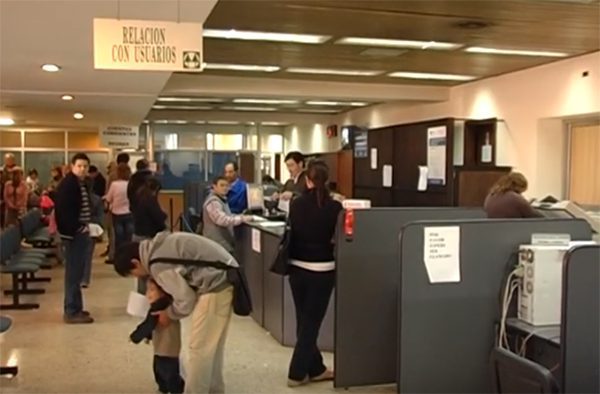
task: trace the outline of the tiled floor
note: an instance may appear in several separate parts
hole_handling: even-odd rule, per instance
[[[19,375],[15,379],[0,378],[0,393],[155,393],[156,389],[151,369],[152,345],[135,345],[128,342],[128,335],[137,323],[137,319],[129,316],[124,311],[129,291],[134,287],[133,279],[117,277],[111,266],[105,265],[100,257],[94,260],[92,285],[84,293],[86,309],[90,311],[97,322],[91,325],[65,325],[62,321],[62,266],[42,272],[43,276],[52,276],[53,282],[32,286],[46,288],[46,294],[26,297],[41,303],[40,310],[22,311],[2,311],[13,318],[13,327],[5,336],[1,347],[0,362],[4,364],[16,361],[20,369]],[[335,392],[331,382],[315,384],[293,389],[286,387],[286,375],[291,349],[283,347],[249,318],[234,317],[226,346],[225,378],[227,393],[324,393]],[[396,388],[389,386],[349,389],[353,393],[394,393]],[[325,358],[328,365],[333,366],[333,355],[327,354]],[[9,277],[2,277],[3,289],[9,285]]]

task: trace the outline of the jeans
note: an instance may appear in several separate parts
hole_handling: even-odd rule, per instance
[[[180,375],[180,362],[178,357],[169,357],[154,355],[153,364],[153,369],[155,380],[159,387],[159,391],[162,393],[166,393],[179,394],[184,392],[184,382]]]
[[[94,240],[90,239],[90,242],[85,255],[85,262],[84,273],[81,285],[89,285],[91,282],[92,264],[95,244]]]
[[[75,316],[83,310],[83,301],[80,287],[83,279],[87,255],[92,241],[88,233],[77,233],[72,240],[62,240],[65,247],[66,260],[65,269],[64,292],[64,313],[68,316]]]
[[[326,371],[322,356],[317,346],[317,341],[321,325],[328,307],[335,281],[335,271],[315,272],[290,265],[289,279],[296,312],[297,328],[297,340],[289,368],[288,378],[297,381],[302,381],[307,377],[312,378],[320,375]]]
[[[114,231],[113,235],[114,243],[114,251],[118,250],[120,246],[127,242],[131,242],[134,231],[134,225],[133,218],[131,214],[118,215],[113,214],[112,217],[113,227]]]

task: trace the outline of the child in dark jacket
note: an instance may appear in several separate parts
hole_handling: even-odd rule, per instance
[[[130,334],[131,341],[137,344],[143,340],[152,340],[154,348],[154,353],[153,368],[155,379],[161,393],[169,393],[174,394],[183,393],[184,387],[184,382],[180,375],[179,364],[179,356],[181,344],[181,330],[179,321],[172,321],[165,327],[158,325],[158,317],[151,314],[154,312],[166,309],[171,303],[171,297],[162,290],[153,279],[149,278],[147,282],[146,296],[150,304],[150,309],[145,320]]]

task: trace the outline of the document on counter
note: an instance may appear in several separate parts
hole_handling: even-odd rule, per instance
[[[442,227],[424,227],[424,260],[430,283],[445,283],[460,282],[461,278],[460,273],[460,226],[444,226]]]
[[[252,244],[252,249],[254,252],[261,253],[261,235],[259,230],[254,228],[253,228],[251,232]]]

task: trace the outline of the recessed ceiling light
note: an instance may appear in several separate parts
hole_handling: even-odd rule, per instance
[[[169,105],[154,105],[153,104],[152,109],[159,110],[210,110],[214,108],[210,106],[195,106],[183,105],[179,106]]]
[[[70,101],[74,100],[74,96],[68,94],[64,94],[66,95],[61,96],[61,99],[65,101]]]
[[[12,118],[0,117],[0,126],[11,126],[15,124],[15,122]]]
[[[512,49],[489,48],[485,47],[470,47],[464,50],[470,53],[494,54],[503,55],[513,55],[528,56],[551,57],[565,57],[569,55],[567,53],[547,51],[520,50]]]
[[[336,75],[351,76],[374,76],[379,75],[383,73],[383,71],[357,70],[326,69],[304,68],[293,67],[285,70],[291,73],[314,74]]]
[[[209,102],[207,103],[216,102],[221,102],[225,101],[224,99],[216,98],[209,98],[187,97],[158,97],[156,101],[163,102]]]
[[[366,102],[347,102],[327,101],[307,101],[306,104],[309,105],[330,106],[354,106],[359,107],[368,105],[368,103]]]
[[[298,112],[316,113],[331,114],[340,112],[338,110],[320,109],[299,109]]]
[[[405,40],[374,38],[354,37],[345,37],[335,41],[336,44],[381,47],[407,48],[441,50],[452,50],[461,46],[461,44],[444,42],[430,41]]]
[[[61,67],[55,64],[43,64],[41,67],[44,71],[49,72],[57,72],[61,70]]]
[[[215,125],[237,125],[240,123],[236,121],[208,121],[208,124]]]
[[[268,41],[296,43],[313,44],[320,44],[325,42],[331,38],[331,36],[319,35],[282,33],[250,31],[225,30],[211,29],[205,29],[203,32],[203,36],[207,38],[238,39],[236,40]]]
[[[240,98],[238,99],[234,99],[233,101],[234,103],[255,104],[296,104],[299,102],[296,100],[290,100],[282,99],[284,100],[274,99],[256,99]]]
[[[250,122],[246,122],[246,125],[255,125],[255,122],[251,121]]]
[[[266,107],[254,107],[234,106],[225,106],[220,108],[223,110],[238,111],[254,111],[265,112],[274,111],[278,110],[276,108]]]
[[[280,66],[264,65],[258,65],[236,64],[227,64],[211,63],[207,63],[204,68],[207,70],[218,70],[241,71],[269,72],[275,72],[280,70]]]
[[[82,113],[78,112],[77,112],[73,114],[73,118],[77,120],[80,120],[84,118],[84,115]]]
[[[388,76],[398,78],[419,79],[440,80],[463,81],[468,81],[478,78],[474,76],[465,75],[449,74],[429,73],[415,72],[395,72],[388,74]]]

